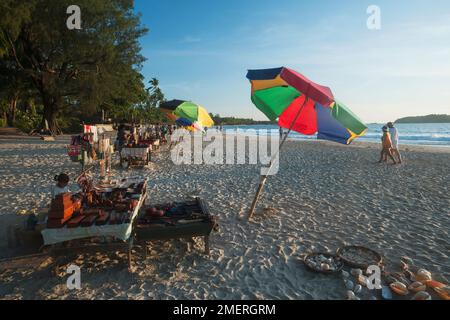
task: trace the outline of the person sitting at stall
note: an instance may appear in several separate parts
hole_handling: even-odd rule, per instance
[[[68,185],[70,179],[68,175],[64,173],[55,176],[54,179],[56,182],[56,184],[52,186],[51,192],[52,198],[53,200],[59,194],[65,193],[69,192]]]

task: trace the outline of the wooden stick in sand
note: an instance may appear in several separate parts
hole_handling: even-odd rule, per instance
[[[263,188],[266,182],[271,169],[273,165],[275,159],[279,153],[288,136],[292,129],[300,114],[308,100],[307,96],[304,101],[292,122],[290,126],[288,131],[282,140],[277,151],[274,156],[272,156],[271,162],[266,174],[262,176],[256,193],[252,203],[251,208],[248,215],[248,219],[249,221],[252,217],[255,211],[258,200],[263,190]]]

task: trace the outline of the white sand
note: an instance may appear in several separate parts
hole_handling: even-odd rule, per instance
[[[212,235],[210,258],[202,255],[202,240],[198,240],[192,252],[186,252],[186,241],[153,242],[147,261],[138,250],[136,254],[136,273],[128,274],[123,253],[101,254],[77,257],[76,262],[82,265],[82,290],[69,291],[65,285],[67,279],[63,269],[59,276],[51,276],[48,269],[0,272],[0,298],[54,299],[73,298],[96,299],[345,299],[345,288],[339,277],[315,274],[307,271],[299,259],[300,254],[314,250],[336,250],[339,246],[356,244],[368,246],[387,256],[388,264],[395,265],[400,256],[406,255],[414,259],[417,265],[427,268],[439,279],[448,280],[450,273],[450,192],[450,148],[402,147],[405,164],[396,166],[376,163],[379,156],[378,145],[359,143],[349,147],[321,141],[301,142],[288,141],[281,156],[281,168],[276,176],[270,177],[253,223],[238,215],[247,212],[259,178],[259,167],[254,165],[173,165],[166,154],[159,155],[150,169],[132,170],[131,175],[139,174],[150,177],[150,200],[155,203],[182,199],[191,195],[199,195],[207,201],[213,214],[219,217],[220,231]],[[5,246],[5,227],[19,219],[13,214],[20,209],[29,209],[47,203],[52,176],[64,170],[74,177],[80,166],[69,161],[64,148],[67,141],[46,142],[30,139],[0,139],[0,245]]]

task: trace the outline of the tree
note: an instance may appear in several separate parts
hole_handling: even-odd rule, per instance
[[[150,86],[145,90],[145,94],[142,100],[142,103],[138,104],[134,109],[135,114],[135,118],[138,117],[146,122],[151,123],[155,123],[166,122],[167,120],[165,116],[159,109],[159,105],[165,101],[164,94],[159,86],[159,82],[156,78],[152,78],[149,82]]]
[[[66,8],[73,3],[67,0],[26,0],[18,2],[14,0],[2,0],[0,7],[0,58],[13,60],[14,67],[22,72],[39,94],[44,106],[43,119],[47,121],[51,132],[56,134],[61,132],[57,119],[63,112],[75,112],[92,113],[102,108],[127,107],[140,101],[144,93],[143,78],[140,71],[144,58],[140,53],[139,39],[147,30],[141,26],[139,16],[133,13],[133,0],[78,0],[77,4],[81,9],[82,30],[69,30],[66,25]]]
[[[7,125],[13,127],[16,119],[17,109],[20,99],[26,100],[28,95],[30,94],[30,85],[27,81],[26,77],[22,71],[15,67],[14,62],[6,58],[0,60],[0,102],[2,114],[2,117]]]

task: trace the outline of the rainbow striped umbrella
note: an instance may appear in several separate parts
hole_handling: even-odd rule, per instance
[[[260,110],[271,120],[278,120],[279,126],[307,135],[317,134],[317,138],[329,140],[349,145],[355,138],[364,134],[367,129],[366,125],[342,103],[336,100],[329,88],[313,82],[298,72],[285,67],[271,69],[249,70],[247,76],[251,83],[252,94],[251,99],[255,106]]]
[[[170,120],[176,121],[179,125],[188,126],[192,126],[200,128],[207,127],[212,127],[214,123],[206,109],[199,105],[188,101],[180,100],[172,100],[161,104],[160,108],[166,115]]]
[[[367,129],[366,125],[343,104],[336,101],[330,88],[317,84],[298,72],[285,67],[267,69],[249,70],[247,76],[251,83],[251,99],[255,106],[260,110],[271,120],[278,120],[279,127],[290,129],[280,144],[278,151],[281,149],[289,133],[293,130],[306,135],[312,135],[317,133],[317,138],[329,140],[349,145],[355,138],[364,134]],[[250,209],[249,218],[253,217],[256,205],[276,156],[278,152],[273,156],[268,173],[262,177]]]

